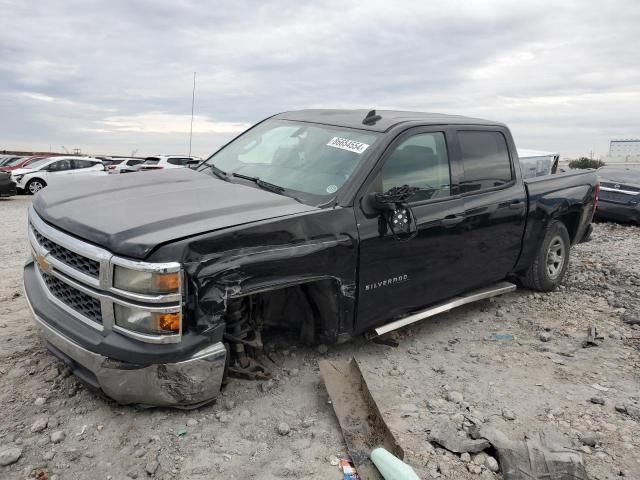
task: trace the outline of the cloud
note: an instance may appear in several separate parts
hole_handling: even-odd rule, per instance
[[[148,113],[125,116],[117,116],[107,117],[102,123],[116,131],[140,132],[145,133],[186,133],[190,132],[191,124],[191,119],[190,115],[180,115],[157,112],[152,112]],[[220,133],[224,134],[239,133],[249,128],[250,124],[246,123],[232,122],[215,122],[203,116],[199,115],[193,117],[193,133]]]
[[[609,138],[640,136],[640,58],[637,54],[640,3],[630,0],[608,3],[572,0],[563,2],[490,0],[440,2],[408,1],[392,5],[383,0],[356,1],[320,0],[316,2],[224,0],[210,4],[188,0],[42,1],[36,9],[18,0],[1,0],[0,15],[11,28],[0,29],[0,147],[59,144],[79,147],[85,152],[128,153],[136,147],[141,154],[187,150],[193,74],[197,70],[196,106],[193,145],[198,155],[207,155],[246,126],[279,111],[311,107],[397,108],[478,116],[503,121],[511,126],[518,145],[560,152],[569,156],[607,152]]]

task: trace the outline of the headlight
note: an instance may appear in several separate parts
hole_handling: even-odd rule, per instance
[[[24,176],[24,174],[19,175],[13,176],[14,183],[15,181],[16,183],[21,181]]]
[[[152,312],[116,304],[115,307],[115,315],[116,325],[136,332],[154,334],[178,334],[181,330],[181,312]]]
[[[149,272],[134,270],[116,265],[114,272],[114,286],[119,289],[144,294],[159,294],[178,293],[180,289],[181,277],[179,272],[172,272],[168,273],[162,272]]]

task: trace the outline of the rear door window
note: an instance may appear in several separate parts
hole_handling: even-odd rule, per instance
[[[460,143],[464,173],[460,185],[461,193],[480,191],[499,187],[509,183],[513,180],[513,175],[509,153],[505,137],[500,132],[492,131],[458,131],[457,135]]]
[[[156,157],[148,157],[150,158],[146,158],[143,163],[145,165],[156,165],[159,163],[160,159]]]
[[[96,163],[88,160],[81,160],[77,159],[73,161],[75,165],[74,168],[77,169],[82,169],[92,167]]]
[[[189,158],[170,158],[167,160],[170,164],[183,166],[187,164],[187,163],[192,160]]]

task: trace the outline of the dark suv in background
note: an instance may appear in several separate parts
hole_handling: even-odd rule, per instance
[[[621,166],[606,166],[599,169],[597,173],[600,179],[601,183],[598,208],[597,213],[597,218],[640,224],[640,168],[636,168]]]

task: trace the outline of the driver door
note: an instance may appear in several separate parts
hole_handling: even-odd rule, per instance
[[[466,238],[462,229],[464,214],[464,202],[458,194],[457,180],[459,176],[456,163],[457,153],[451,150],[455,144],[453,134],[448,128],[421,128],[410,130],[399,136],[389,147],[372,172],[355,208],[360,236],[357,332],[365,331],[464,291],[467,283],[464,277]],[[415,221],[416,230],[414,237],[394,235],[379,212],[372,212],[367,208],[365,197],[371,193],[381,193],[404,185],[420,188],[407,201]]]

